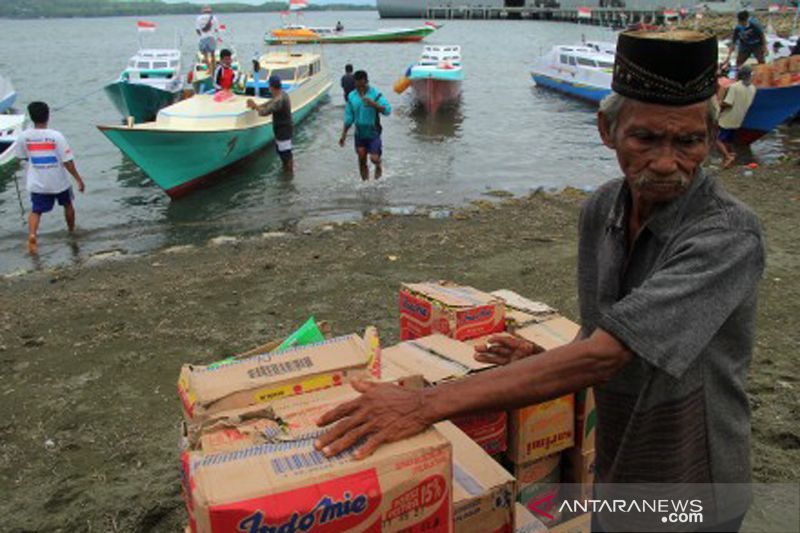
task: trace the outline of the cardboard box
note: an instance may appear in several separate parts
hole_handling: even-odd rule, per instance
[[[369,328],[363,339],[356,334],[336,338],[312,345],[290,349],[275,355],[267,353],[237,360],[224,366],[212,367],[184,365],[181,371],[178,387],[186,419],[192,422],[201,421],[216,413],[269,402],[282,398],[341,385],[353,376],[377,373],[374,369],[380,358],[377,334],[373,328]]]
[[[271,406],[273,416],[286,427],[267,443],[223,453],[189,452],[184,453],[184,488],[190,502],[187,506],[196,532],[263,531],[317,531],[322,532],[415,531],[452,532],[452,459],[450,442],[434,429],[412,438],[382,446],[370,458],[354,461],[351,449],[329,460],[312,446],[320,431],[314,422],[320,414],[357,395],[351,388],[340,387],[276,401]]]
[[[556,315],[556,311],[548,305],[541,302],[535,302],[524,297],[515,292],[505,289],[490,292],[492,295],[497,297],[504,301],[506,310],[506,330],[512,332],[529,324],[541,322]]]
[[[498,298],[470,287],[462,286],[447,282],[428,282],[426,283],[407,283],[402,285],[399,296],[400,318],[400,340],[410,340],[438,333],[460,340],[465,340],[505,330],[505,308],[503,302]]]
[[[590,387],[579,391],[575,395],[575,446],[579,448],[582,453],[594,451],[595,447],[595,443],[597,420],[597,415],[593,389]]]
[[[778,74],[784,74],[790,72],[790,62],[789,57],[783,57],[775,60],[771,63],[773,75]]]
[[[560,504],[561,454],[557,453],[540,459],[521,464],[514,465],[514,473],[518,483],[518,501],[530,511],[543,523],[548,526],[557,522],[562,517],[558,509]]]
[[[570,394],[543,403],[509,412],[509,440],[507,455],[510,460],[516,464],[524,463],[547,456],[574,446],[574,395]]]
[[[428,384],[436,385],[461,378],[494,367],[474,360],[474,346],[439,334],[436,334],[401,343],[383,350],[383,360],[390,364],[405,370],[409,374],[419,371]],[[490,454],[500,453],[507,449],[507,415],[505,411],[483,415],[461,417],[452,421]]]
[[[595,452],[593,451],[583,453],[577,446],[562,453],[562,479],[566,486],[570,488],[568,496],[574,499],[583,500],[593,499],[593,486],[595,475]]]
[[[752,70],[753,74],[753,84],[759,87],[767,87],[771,86],[772,82],[772,70],[770,65],[755,65]]]
[[[451,442],[453,458],[453,487],[454,531],[458,533],[511,533],[514,526],[514,505],[516,498],[516,481],[508,472],[497,463],[463,432],[450,422],[436,424],[436,429]]]
[[[585,513],[578,516],[549,529],[550,533],[591,533],[591,513]]]
[[[557,316],[542,322],[516,330],[515,334],[548,350],[570,343],[575,339],[580,330],[580,326],[573,322],[561,316]]]
[[[789,71],[793,73],[800,73],[800,55],[789,56]]]
[[[514,533],[545,533],[548,531],[547,527],[526,508],[518,502],[515,505],[515,524]]]
[[[784,73],[780,74],[773,74],[772,85],[774,87],[787,87],[793,85],[793,75],[790,73]]]

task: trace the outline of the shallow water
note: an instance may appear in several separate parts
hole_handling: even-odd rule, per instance
[[[44,217],[39,260],[34,263],[24,252],[24,233],[14,180],[23,188],[23,171],[18,167],[0,169],[0,273],[80,261],[100,251],[115,250],[131,255],[164,246],[200,242],[219,234],[241,234],[290,225],[302,220],[351,219],[371,211],[393,207],[457,205],[482,196],[491,189],[520,194],[542,187],[593,187],[617,174],[613,155],[600,145],[594,126],[594,108],[533,87],[527,70],[536,56],[554,44],[577,42],[582,34],[595,39],[610,38],[604,29],[567,24],[527,21],[448,21],[428,42],[462,45],[466,77],[460,104],[431,118],[415,105],[410,93],[395,96],[391,85],[420,52],[421,44],[371,44],[326,46],[323,51],[336,82],[329,98],[295,133],[296,174],[290,180],[280,174],[280,163],[271,146],[228,173],[225,180],[174,203],[94,127],[121,120],[100,89],[115,78],[138,45],[134,18],[2,21],[0,49],[15,51],[0,58],[0,70],[12,80],[20,96],[20,106],[38,98],[63,109],[53,114],[51,126],[67,135],[88,188],[77,200],[79,233],[68,238],[60,212]],[[343,105],[337,78],[346,62],[369,71],[372,83],[388,96],[396,112],[384,124],[385,179],[378,183],[361,184],[352,147],[338,147]],[[277,14],[223,16],[243,63],[264,50],[261,40],[265,29],[281,24]],[[193,16],[153,17],[160,30],[144,37],[146,46],[171,46],[175,29],[183,33],[184,71],[194,51]],[[376,12],[305,13],[305,23],[327,25],[341,20],[349,29],[417,25],[421,21],[379,20]],[[793,135],[785,133],[767,138],[754,147],[755,157],[770,159],[792,145]]]

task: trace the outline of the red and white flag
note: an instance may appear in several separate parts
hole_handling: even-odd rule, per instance
[[[592,11],[590,8],[586,7],[579,7],[577,11],[578,18],[591,18],[591,15]]]
[[[156,29],[156,24],[152,22],[144,21],[137,21],[137,28],[139,32],[154,32]]]
[[[673,10],[665,10],[663,13],[664,17],[667,18],[676,18],[678,15],[679,14],[675,11]]]
[[[218,28],[219,31],[225,31],[227,30],[227,26],[224,24],[220,24]]]
[[[308,7],[308,5],[307,0],[289,0],[289,5],[290,11],[295,11],[304,9]]]
[[[776,13],[780,11],[780,5],[776,4],[770,4],[768,7],[768,12],[771,13]]]

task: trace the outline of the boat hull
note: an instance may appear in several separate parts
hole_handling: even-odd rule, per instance
[[[224,176],[219,172],[260,150],[275,139],[271,123],[243,129],[233,129],[217,131],[179,131],[110,127],[98,127],[107,137],[173,199],[179,198],[207,183]],[[329,85],[315,97],[293,111],[293,120],[296,125],[309,115],[312,110],[319,105],[330,89]]]
[[[453,103],[458,100],[461,92],[461,80],[443,80],[432,78],[420,78],[411,80],[411,82],[415,97],[423,106],[428,113],[435,114],[441,106]]]
[[[759,139],[796,115],[800,112],[800,84],[786,87],[766,88],[760,88],[756,91],[756,95],[741,127],[736,133],[735,142],[741,145],[748,145]]]
[[[158,111],[176,102],[181,97],[181,92],[171,92],[145,85],[119,81],[108,85],[104,89],[107,95],[124,119],[128,117],[133,117],[136,124],[155,120]]]
[[[599,104],[607,95],[611,93],[611,89],[597,86],[570,82],[550,76],[536,73],[532,73],[532,79],[538,86],[553,90],[572,97],[588,102]]]
[[[6,164],[15,159],[15,151],[13,142],[0,141],[0,168]]]
[[[275,36],[269,33],[265,37],[266,44],[310,43],[343,44],[377,42],[419,42],[435,31],[435,27],[424,27],[400,31],[390,32],[354,33],[350,34],[344,33],[340,35],[322,35],[313,37],[305,36]]]
[[[0,113],[3,113],[7,111],[12,107],[16,100],[17,96],[16,92],[11,92],[2,96],[0,103]]]

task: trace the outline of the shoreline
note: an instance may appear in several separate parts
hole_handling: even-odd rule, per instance
[[[167,248],[151,254],[0,279],[0,360],[4,378],[0,387],[0,490],[7,495],[0,504],[8,529],[101,530],[175,531],[183,525],[186,515],[179,495],[178,428],[181,417],[176,384],[181,363],[207,363],[286,334],[313,314],[340,336],[375,324],[385,347],[398,341],[397,293],[401,282],[445,278],[488,290],[507,288],[552,305],[574,321],[577,317],[575,274],[577,215],[587,194],[572,188],[556,194],[541,192],[494,202],[486,200],[467,213],[454,209],[451,217],[376,215],[355,223],[320,226],[307,232],[279,232],[236,241],[226,240],[193,248]],[[739,168],[717,173],[728,189],[758,212],[764,226],[768,247],[767,270],[760,287],[757,338],[748,391],[753,411],[752,456],[754,481],[764,482],[800,480],[800,378],[797,374],[796,350],[800,343],[800,245],[794,231],[800,216],[800,168],[795,160],[754,169]]]

